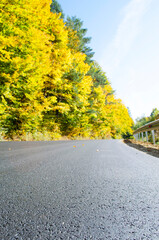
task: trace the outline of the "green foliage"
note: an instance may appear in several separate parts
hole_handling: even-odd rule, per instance
[[[85,54],[86,56],[86,62],[89,63],[90,63],[92,58],[94,54],[92,51],[92,49],[87,45],[90,43],[91,39],[90,37],[85,37],[86,33],[87,35],[87,30],[86,28],[82,28],[83,24],[83,22],[78,18],[74,17],[67,17],[66,26],[74,31],[75,35],[76,35],[78,40],[78,44],[75,45],[70,43],[70,47],[73,48],[77,49],[76,50],[81,52]]]
[[[159,114],[159,110],[156,108],[154,108],[151,113],[149,117],[142,116],[142,117],[136,119],[136,122],[133,128],[135,130],[148,123],[152,121],[156,120]]]
[[[64,18],[64,14],[60,4],[55,0],[52,0],[52,2],[50,8],[51,12],[59,14],[60,13],[61,14],[61,18]]]
[[[136,122],[133,128],[135,130],[139,128],[149,122],[149,119],[147,117],[143,116],[144,117],[138,118],[137,117]]]
[[[156,108],[154,108],[151,113],[149,118],[150,118],[151,121],[154,121],[159,114],[159,110]]]
[[[88,73],[88,75],[90,75],[92,77],[94,85],[94,87],[102,86],[103,88],[106,85],[110,85],[110,84],[106,76],[106,75],[101,68],[97,62],[93,61],[91,64],[91,67]]]
[[[134,138],[132,134],[129,133],[131,132],[125,132],[127,133],[123,133],[122,136],[123,139],[133,139]]]

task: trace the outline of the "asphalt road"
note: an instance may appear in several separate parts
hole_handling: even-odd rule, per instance
[[[28,142],[0,142],[0,209],[1,213],[0,218],[0,240],[17,239],[32,240],[36,239],[41,240],[49,239],[53,240],[60,239],[78,239],[87,240],[91,239],[128,240],[159,240],[159,159],[151,156],[132,148],[117,140],[93,140],[91,141]]]

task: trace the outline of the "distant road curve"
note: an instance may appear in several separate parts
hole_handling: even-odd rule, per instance
[[[78,239],[87,240],[91,239],[127,240],[159,240],[159,159],[146,154],[130,147],[118,140],[93,140],[89,141],[68,141],[46,142],[0,142],[0,227],[0,240],[28,239],[32,240],[37,239],[45,240],[68,239]]]

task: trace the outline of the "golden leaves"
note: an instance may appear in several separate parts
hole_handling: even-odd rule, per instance
[[[60,136],[61,131],[71,137],[83,136],[86,137],[108,137],[117,133],[117,131],[121,133],[131,129],[132,122],[127,110],[120,100],[115,98],[112,88],[101,69],[97,63],[86,63],[86,55],[79,51],[80,41],[77,36],[77,33],[70,28],[66,27],[59,14],[54,14],[50,12],[50,6],[51,0],[15,0],[11,1],[5,0],[1,0],[0,20],[2,27],[2,31],[0,34],[0,47],[1,77],[2,81],[0,91],[1,98],[0,107],[0,113],[3,114],[3,127],[7,126],[6,132],[15,134],[14,130],[20,134],[37,129],[44,129],[51,134]],[[100,70],[102,80],[92,79],[91,75],[88,71],[94,66],[94,73],[97,74]]]

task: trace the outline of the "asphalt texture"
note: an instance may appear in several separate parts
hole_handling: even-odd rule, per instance
[[[87,240],[91,239],[128,240],[159,240],[159,159],[139,151],[128,146],[121,141],[117,140],[93,140],[91,141],[68,141],[46,142],[0,142],[0,240],[32,240],[36,239],[41,240],[49,239],[53,240],[60,239],[77,239]]]

